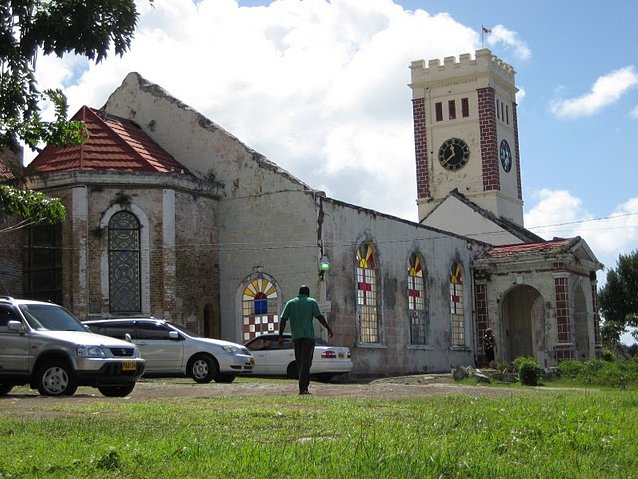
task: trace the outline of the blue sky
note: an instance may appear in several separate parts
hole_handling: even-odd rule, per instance
[[[203,114],[299,178],[335,198],[412,220],[417,220],[409,62],[470,53],[484,46],[514,67],[517,73],[519,130],[525,217],[525,226],[544,237],[581,235],[606,267],[614,267],[619,254],[638,250],[638,158],[638,32],[638,2],[632,0],[605,2],[538,0],[531,2],[459,0],[331,0],[279,0],[275,1],[189,0],[137,0],[141,14],[131,51],[121,58],[111,57],[97,66],[73,55],[60,59],[40,57],[37,72],[41,87],[62,87],[68,95],[72,114],[84,104],[100,108],[129,71],[136,71]],[[493,30],[481,40],[481,24]]]

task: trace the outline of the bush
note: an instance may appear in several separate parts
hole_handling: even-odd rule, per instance
[[[542,369],[536,360],[530,357],[521,357],[514,359],[514,364],[519,374],[519,379],[522,385],[536,386],[538,385],[541,377]]]
[[[604,361],[611,362],[615,362],[616,360],[614,353],[610,350],[609,349],[605,349],[602,353],[602,358]]]

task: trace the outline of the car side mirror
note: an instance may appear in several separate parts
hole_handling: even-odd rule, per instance
[[[180,338],[179,333],[176,331],[169,331],[168,338],[174,340],[179,340]]]
[[[25,330],[23,325],[20,321],[10,320],[7,324],[7,330],[10,331],[14,331],[20,333],[24,333]]]
[[[132,338],[130,334],[129,333],[125,333],[124,336],[124,340],[128,342],[132,342]]]

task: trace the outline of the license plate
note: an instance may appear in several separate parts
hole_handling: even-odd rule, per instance
[[[255,365],[255,361],[254,358],[251,358],[249,361],[250,366],[254,366]]]
[[[126,360],[122,362],[122,370],[125,371],[135,371],[136,369],[136,362],[131,360]]]
[[[341,352],[339,354],[338,352],[338,356],[341,360],[342,359],[345,357],[345,353]]]

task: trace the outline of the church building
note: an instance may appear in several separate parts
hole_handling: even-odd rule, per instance
[[[484,365],[482,338],[488,326],[496,335],[496,359],[510,361],[521,355],[531,356],[547,367],[564,358],[593,358],[601,351],[596,298],[596,271],[603,268],[582,238],[544,239],[524,228],[514,69],[484,49],[456,57],[411,63],[419,222],[412,222],[329,197],[249,147],[221,127],[136,73],[130,73],[99,110],[85,105],[74,117],[86,122],[90,135],[84,145],[62,148],[46,147],[31,164],[39,173],[30,177],[29,187],[62,199],[68,214],[63,224],[25,229],[16,252],[4,256],[21,257],[22,272],[3,271],[1,279],[12,295],[56,300],[82,319],[151,316],[169,319],[209,336],[242,343],[264,332],[277,331],[281,308],[306,283],[334,330],[333,344],[351,347],[355,375],[443,372],[460,365]]]

